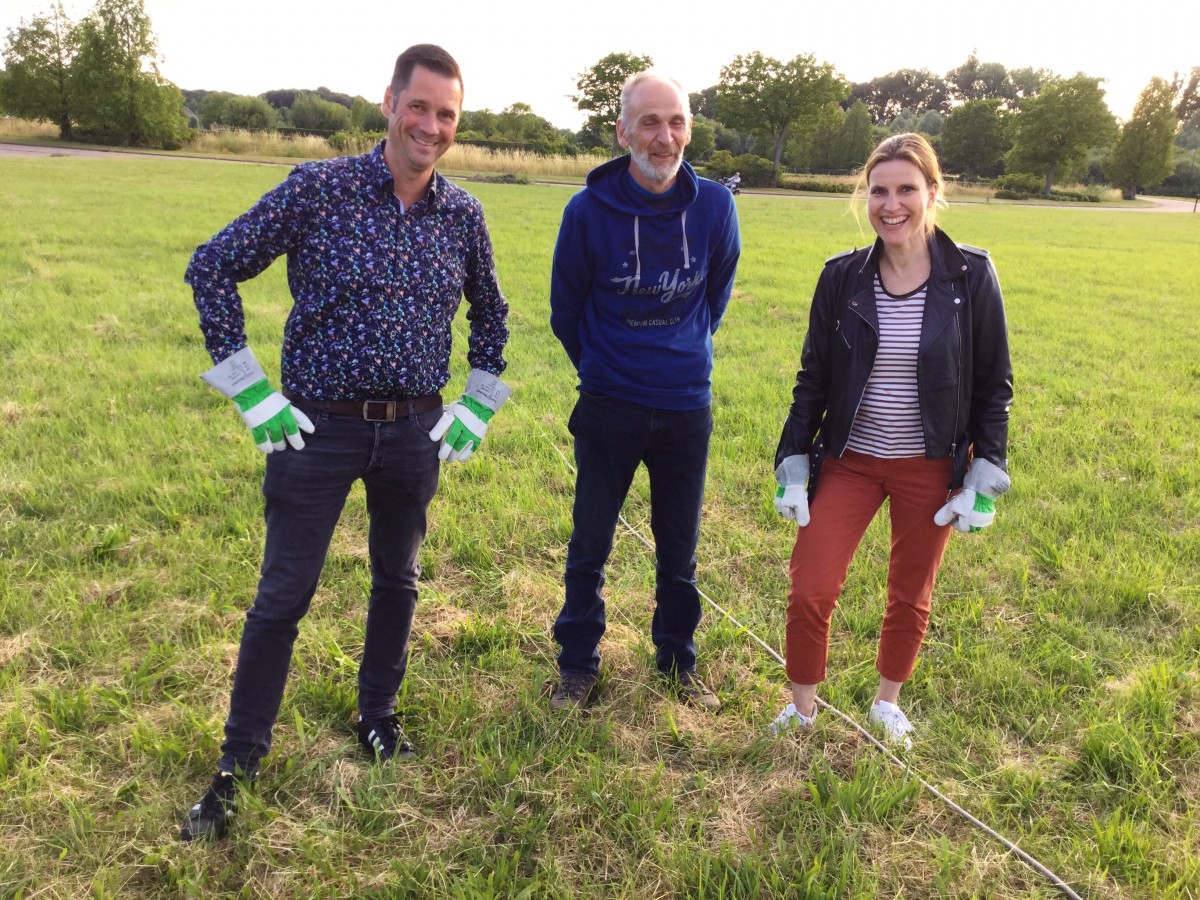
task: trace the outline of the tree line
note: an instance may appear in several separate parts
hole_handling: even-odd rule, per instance
[[[851,172],[861,165],[877,142],[888,133],[918,130],[931,138],[947,172],[970,179],[1001,179],[1000,184],[1050,195],[1059,181],[1107,182],[1132,197],[1137,190],[1159,185],[1184,196],[1200,192],[1194,154],[1200,145],[1200,68],[1148,82],[1129,121],[1119,125],[1104,101],[1102,79],[1080,74],[1065,78],[1045,69],[1012,69],[971,56],[942,76],[923,69],[901,69],[865,82],[849,83],[831,64],[804,53],[785,61],[756,52],[737,56],[721,70],[719,83],[689,95],[695,119],[688,158],[722,175],[739,168],[746,184],[775,185],[784,170],[817,173]],[[184,145],[195,128],[288,129],[327,136],[382,132],[387,123],[376,102],[328,90],[281,89],[254,96],[178,88],[159,75],[156,39],[142,0],[100,0],[83,21],[71,23],[60,3],[8,32],[0,75],[0,112],[56,123],[63,139],[170,148]],[[653,66],[652,57],[612,52],[578,75],[573,102],[589,117],[578,132],[557,128],[522,102],[499,111],[463,111],[459,141],[520,148],[541,154],[620,153],[613,136],[621,83],[631,74]]]

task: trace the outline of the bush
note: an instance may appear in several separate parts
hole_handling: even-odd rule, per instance
[[[500,184],[507,184],[528,185],[532,183],[527,175],[523,173],[503,173],[494,175],[476,175],[471,178],[470,181]]]
[[[1058,201],[1091,202],[1099,202],[1100,196],[1079,191],[1059,190],[1054,189],[1050,193],[1050,199]]]
[[[736,171],[741,173],[741,187],[774,187],[773,170],[773,163],[765,158],[749,153],[734,157],[725,149],[714,152],[703,168],[703,172],[707,177],[717,180],[728,177]]]
[[[727,150],[716,150],[703,167],[703,174],[714,180],[719,180],[730,176],[736,169],[733,155]]]
[[[1045,186],[1045,179],[1037,175],[1025,173],[1014,173],[1001,176],[992,182],[992,186],[998,191],[1008,191],[1033,195],[1042,193]]]
[[[734,158],[735,170],[740,171],[742,179],[742,186],[751,187],[772,187],[776,186],[773,163],[769,160],[751,153],[747,153]]]
[[[1200,196],[1200,172],[1189,158],[1177,162],[1175,172],[1158,185],[1152,187],[1146,193],[1191,198]]]
[[[825,181],[784,176],[781,180],[779,187],[792,190],[844,194],[852,194],[854,190],[854,185],[850,183]]]
[[[385,132],[357,131],[338,131],[328,136],[327,140],[332,149],[341,154],[351,154],[364,153],[372,149],[385,136]]]
[[[1062,202],[1099,202],[1101,198],[1098,194],[1092,194],[1079,191],[1057,190],[1052,190],[1048,199]],[[1033,193],[1003,188],[996,190],[994,194],[995,199],[1010,200],[1022,200],[1047,199],[1040,191]]]

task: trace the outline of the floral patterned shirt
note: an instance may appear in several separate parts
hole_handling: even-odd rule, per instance
[[[506,364],[501,354],[508,337],[507,304],[498,287],[490,238],[479,201],[435,172],[428,195],[405,210],[395,194],[381,143],[368,154],[302,164],[253,206],[195,251],[184,278],[193,289],[207,348],[215,363],[248,345],[238,284],[259,275],[279,256],[287,254],[287,277],[294,302],[285,326],[282,354],[282,385],[307,399],[353,399],[422,396],[439,392],[449,379],[451,324],[464,295],[469,305],[468,361],[470,366],[499,376]]]

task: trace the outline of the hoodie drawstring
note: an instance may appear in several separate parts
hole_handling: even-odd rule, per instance
[[[634,215],[634,233],[635,267],[634,284],[640,284],[641,265],[640,258],[640,215]],[[686,229],[686,217],[687,213],[686,209],[681,212],[681,220],[683,260],[683,270],[690,270],[690,255]]]
[[[683,266],[684,270],[690,270],[690,256],[686,232],[686,217],[687,211],[685,208],[681,214],[681,226],[683,234],[683,248],[684,262]]]
[[[634,228],[635,266],[635,272],[634,285],[640,284],[640,273],[641,269],[640,258],[640,216],[634,215]]]

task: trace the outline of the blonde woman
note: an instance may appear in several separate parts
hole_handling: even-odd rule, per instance
[[[887,597],[876,663],[880,680],[869,718],[893,744],[910,747],[913,727],[899,705],[900,689],[911,674],[927,627],[934,584],[952,528],[968,533],[992,523],[995,501],[1008,487],[1006,451],[1012,379],[1003,302],[994,267],[986,251],[953,242],[934,222],[945,187],[934,150],[920,134],[899,134],[882,141],[868,159],[861,178],[869,221],[877,236],[873,245],[828,259],[817,284],[792,401],[776,454],[777,510],[799,526],[791,559],[786,632],[786,661],[793,699],[771,724],[774,731],[813,725],[818,685],[825,679],[830,621],[853,554],[872,519],[887,499],[891,533]]]

